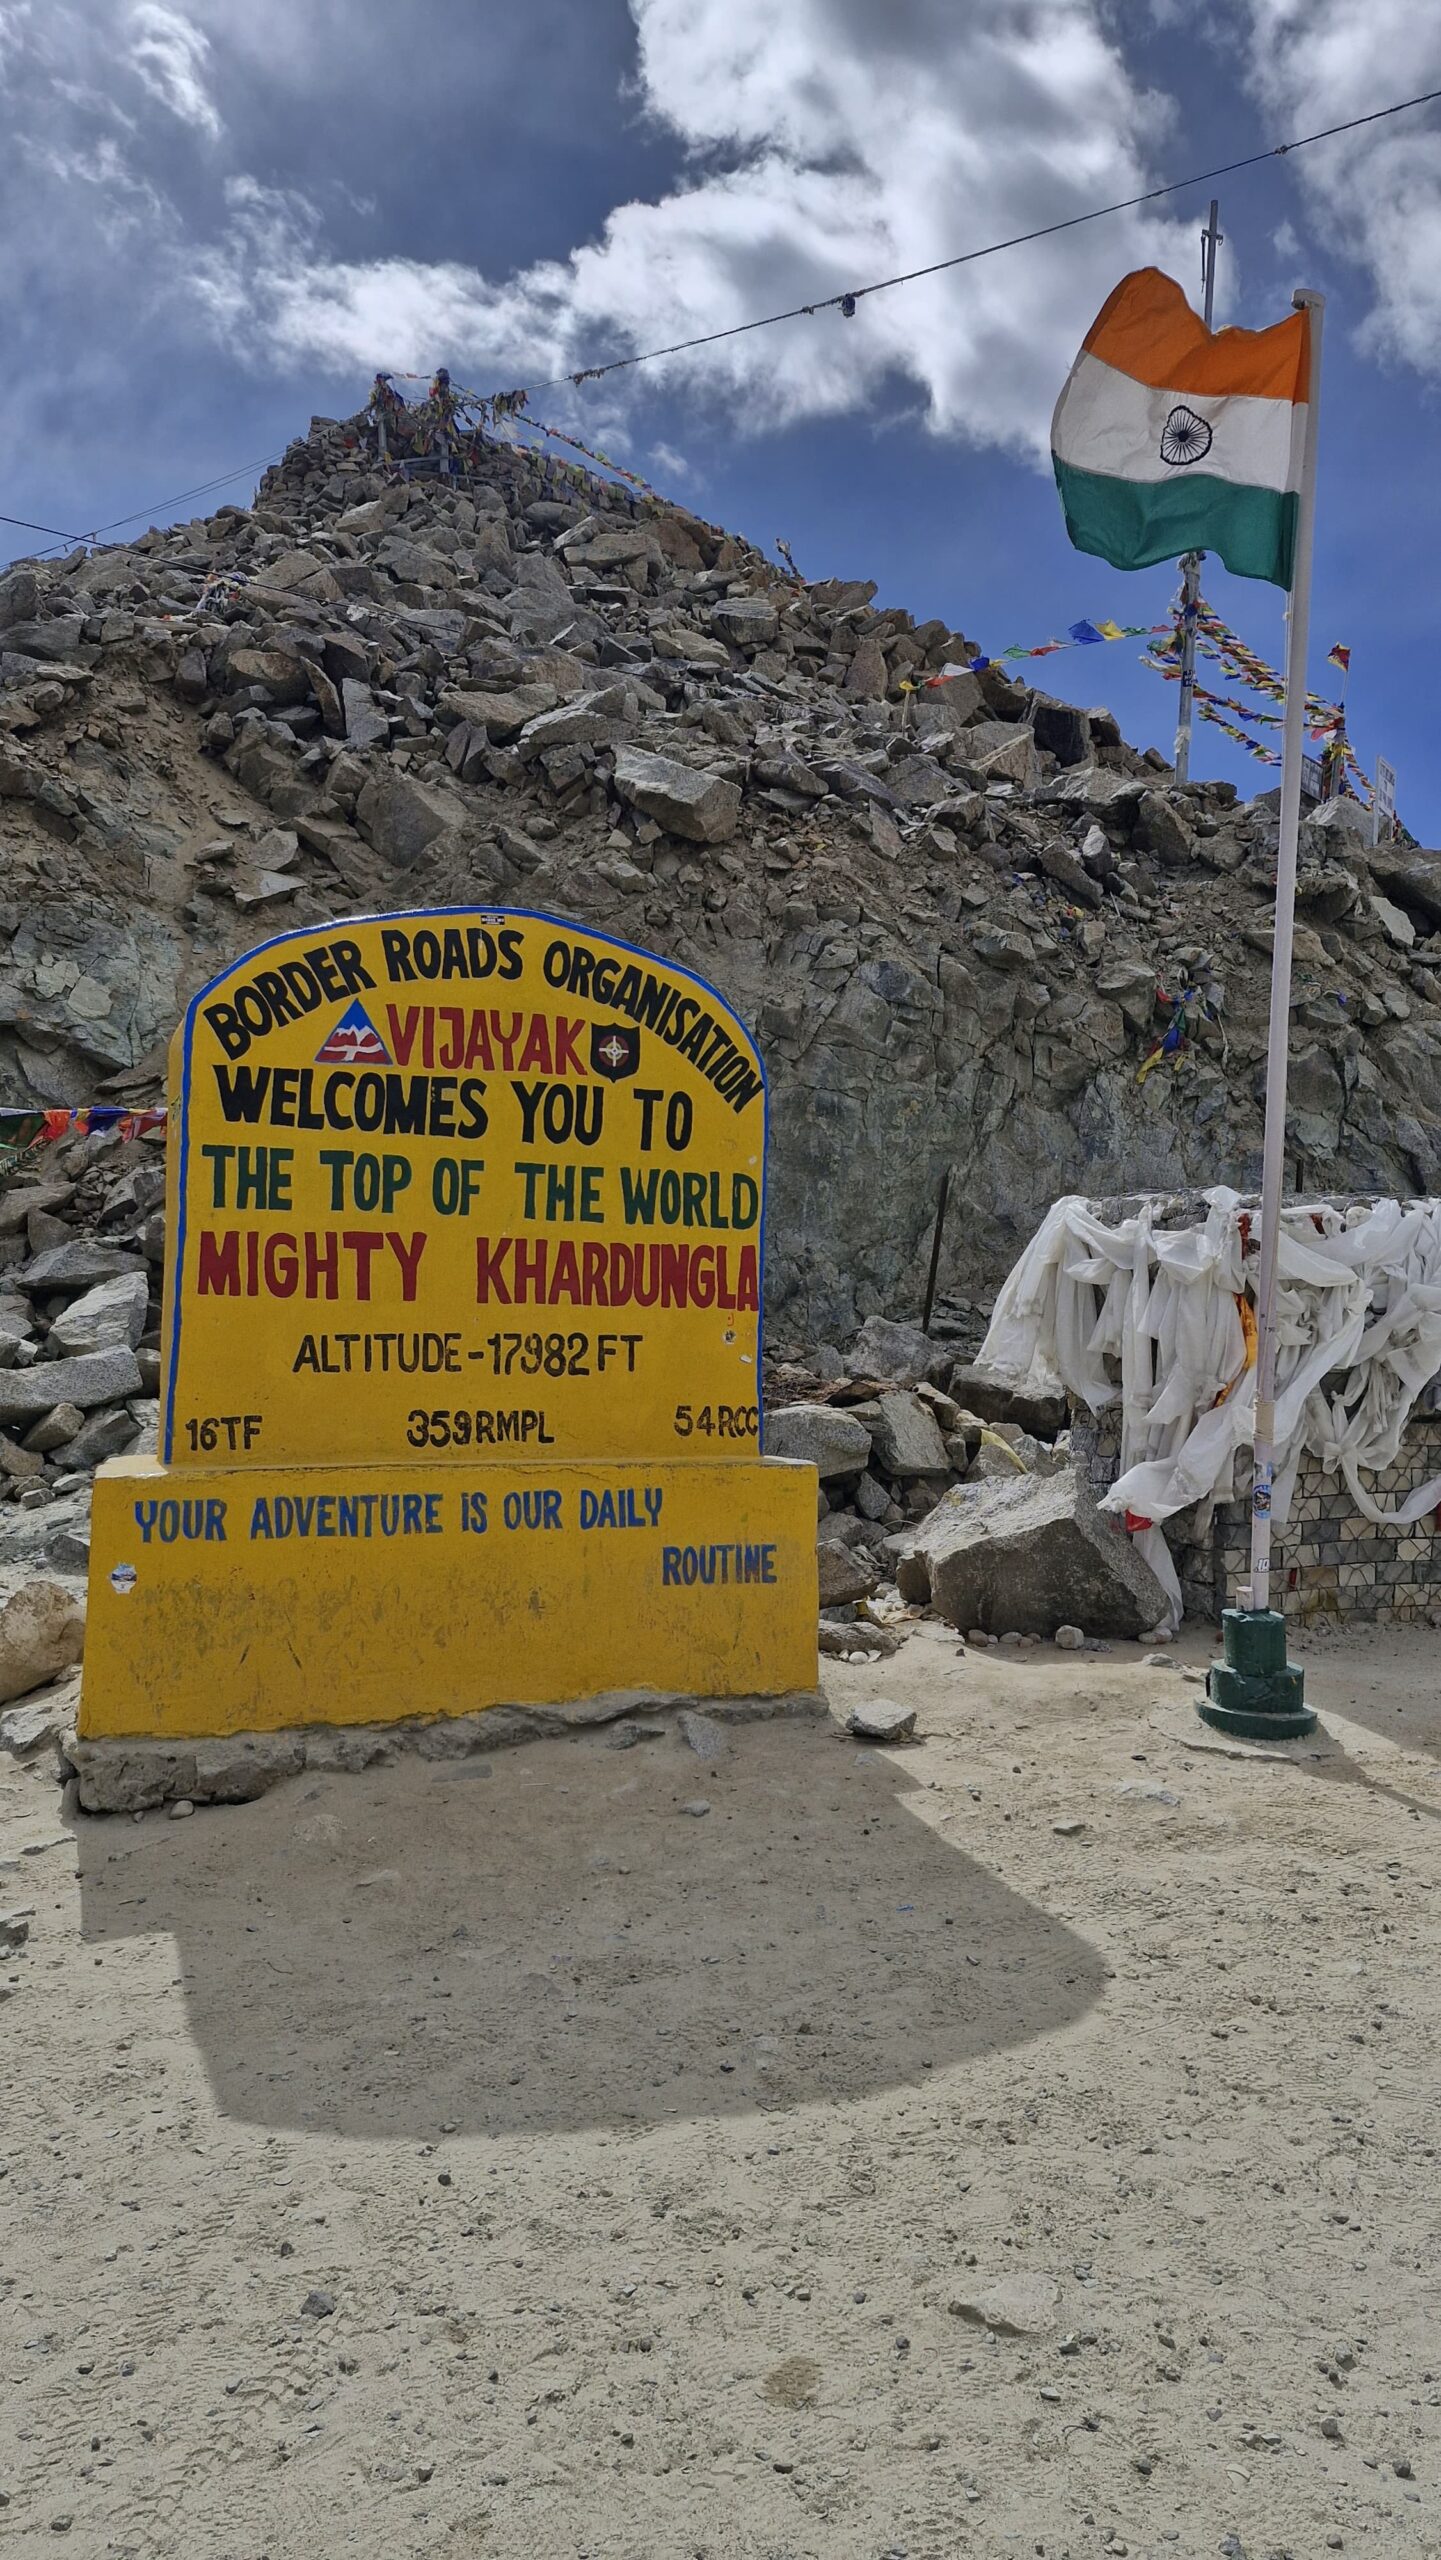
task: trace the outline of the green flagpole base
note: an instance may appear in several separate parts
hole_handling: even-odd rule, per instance
[[[1285,1740],[1311,1733],[1317,1716],[1305,1703],[1303,1669],[1287,1661],[1285,1620],[1279,1612],[1231,1609],[1223,1611],[1223,1660],[1210,1666],[1205,1697],[1197,1702],[1201,1718],[1216,1729],[1254,1740]]]

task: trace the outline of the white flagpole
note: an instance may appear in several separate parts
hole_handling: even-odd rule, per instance
[[[1280,1212],[1284,1181],[1289,1029],[1296,879],[1306,701],[1307,654],[1313,550],[1324,295],[1303,290],[1292,295],[1295,307],[1309,311],[1310,353],[1307,412],[1289,615],[1273,962],[1270,1005],[1257,1314],[1250,1608],[1262,1612],[1270,1607],[1271,1516],[1275,1455],[1275,1309]]]
[[[1192,742],[1196,665],[1196,612],[1200,598],[1200,576],[1205,554],[1191,550],[1180,560],[1183,576],[1182,648],[1177,730],[1172,760],[1177,785],[1188,782]],[[1212,199],[1210,204],[1207,229],[1201,234],[1202,258],[1203,316],[1207,330],[1212,328],[1218,247],[1223,239],[1218,227],[1219,201]]]

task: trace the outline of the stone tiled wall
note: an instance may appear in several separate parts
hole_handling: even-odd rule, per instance
[[[1379,1527],[1357,1511],[1345,1480],[1325,1475],[1316,1460],[1307,1456],[1301,1463],[1289,1521],[1273,1538],[1272,1600],[1290,1615],[1423,1622],[1441,1613],[1441,1522],[1433,1512],[1406,1528]],[[1189,1614],[1216,1621],[1223,1606],[1230,1605],[1249,1568],[1249,1507],[1242,1501],[1215,1507],[1209,1526],[1202,1529],[1195,1511],[1179,1514],[1166,1525]],[[1441,1472],[1441,1413],[1416,1413],[1407,1429],[1396,1464],[1371,1480],[1368,1489],[1380,1508],[1389,1509]],[[1108,1412],[1097,1425],[1084,1411],[1073,1418],[1073,1453],[1097,1493],[1109,1487],[1118,1471],[1119,1415]]]

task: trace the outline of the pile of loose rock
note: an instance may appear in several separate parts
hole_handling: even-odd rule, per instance
[[[768,1315],[792,1350],[847,1336],[870,1308],[916,1309],[938,1179],[953,1178],[945,1289],[983,1295],[1058,1194],[1254,1180],[1258,1161],[1276,811],[1214,783],[1175,789],[1160,756],[1132,751],[1108,714],[1078,710],[987,670],[928,683],[969,648],[962,632],[878,603],[870,581],[795,583],[748,545],[689,514],[496,443],[467,482],[387,479],[350,426],[317,420],[245,508],[0,577],[0,1102],[153,1094],[166,1038],[193,987],[273,926],[404,903],[489,901],[548,907],[651,946],[714,979],[755,1029],[770,1069],[773,1120]],[[1293,1030],[1292,1129],[1307,1184],[1368,1192],[1441,1188],[1441,856],[1366,850],[1346,804],[1305,828]],[[1207,999],[1176,1067],[1137,1077],[1185,987]]]
[[[161,1136],[122,1139],[112,1130],[37,1149],[0,1191],[0,1501],[8,1505],[0,1533],[0,1592],[36,1566],[83,1577],[88,1559],[88,1502],[92,1471],[105,1458],[153,1447],[160,1376],[160,1280],[164,1246],[164,1162]]]
[[[986,1375],[910,1324],[871,1318],[847,1354],[823,1346],[811,1371],[779,1363],[767,1375],[766,1453],[813,1463],[819,1478],[817,1544],[823,1649],[843,1652],[865,1628],[904,1615],[892,1602],[930,1610],[982,1642],[1057,1637],[1064,1644],[1143,1635],[1166,1620],[1166,1594],[1118,1525],[1100,1512],[1071,1459],[1064,1400],[1027,1394]]]

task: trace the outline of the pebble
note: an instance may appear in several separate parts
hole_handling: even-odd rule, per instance
[[[1084,1649],[1086,1640],[1083,1630],[1071,1624],[1063,1624],[1056,1628],[1053,1641],[1058,1648],[1067,1651],[1078,1651]]]
[[[711,1807],[709,1800],[702,1798],[687,1800],[680,1808],[683,1814],[695,1818],[700,1818],[709,1814]]]
[[[1148,1651],[1142,1658],[1143,1667],[1175,1669],[1177,1667],[1174,1655],[1164,1651]]]
[[[1083,1834],[1088,1827],[1082,1819],[1073,1818],[1053,1823],[1052,1830],[1055,1835],[1064,1838],[1071,1838]]]
[[[172,1820],[184,1819],[194,1814],[196,1808],[192,1799],[180,1798],[173,1801],[168,1808],[168,1818]]]
[[[302,2315],[319,2319],[333,2316],[336,2308],[335,2296],[321,2289],[312,2289],[305,2298],[301,2306]]]
[[[1321,2436],[1331,2442],[1342,2442],[1342,2430],[1339,2418],[1332,2413],[1322,2418],[1320,2425]]]

